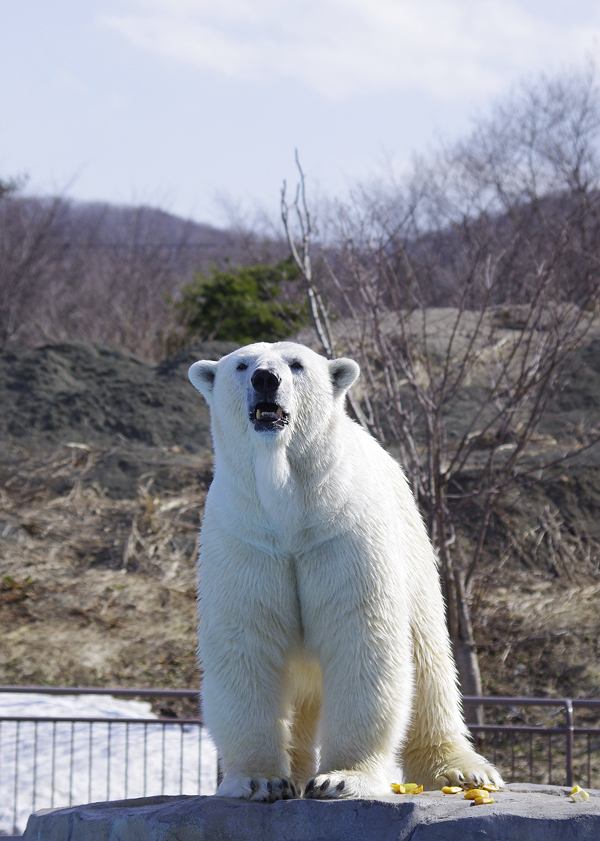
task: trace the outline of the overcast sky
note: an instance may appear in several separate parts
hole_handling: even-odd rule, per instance
[[[294,150],[297,146],[311,187],[331,197],[390,164],[401,170],[414,151],[423,152],[435,145],[438,137],[453,138],[469,130],[470,120],[523,77],[579,64],[600,51],[600,4],[595,0],[213,0],[0,0],[0,179],[27,173],[30,193],[62,192],[77,199],[160,205],[175,213],[218,224],[225,222],[219,196],[244,208],[262,207],[275,213],[283,178],[294,181]]]

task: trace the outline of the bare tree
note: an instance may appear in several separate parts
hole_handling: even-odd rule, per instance
[[[334,357],[334,342],[328,310],[319,291],[314,282],[311,256],[310,251],[313,232],[313,224],[307,202],[305,178],[296,149],[295,159],[299,174],[299,181],[297,185],[293,205],[300,235],[300,243],[296,244],[293,234],[289,215],[291,211],[286,199],[286,182],[283,183],[281,194],[281,216],[288,244],[293,258],[304,280],[313,324],[319,340],[328,359]]]
[[[290,208],[286,199],[286,182],[283,183],[281,194],[281,217],[287,241],[294,261],[304,281],[313,325],[319,341],[328,359],[336,358],[336,350],[334,336],[328,308],[315,282],[311,257],[311,245],[313,232],[313,224],[307,201],[305,176],[296,150],[295,157],[299,178],[292,207],[294,211],[298,229],[300,234],[300,242],[296,243],[290,218]],[[370,428],[359,403],[352,394],[348,394],[347,399],[357,419],[365,429]],[[330,271],[329,275],[332,282],[340,288],[334,272]]]
[[[66,257],[64,245],[59,234],[64,208],[60,198],[39,202],[31,202],[18,196],[15,189],[5,190],[0,199],[0,346],[14,345],[24,331],[32,310],[37,308],[39,292],[49,284],[52,273],[64,270]]]
[[[101,234],[106,208],[96,205],[83,224],[69,202],[61,198],[37,199],[22,197],[14,190],[0,198],[0,347],[11,348],[76,338],[113,342],[131,351],[151,356],[160,337],[159,331],[166,307],[164,291],[173,289],[172,268],[176,258],[171,249],[162,254],[160,238],[152,240],[134,221],[143,219],[144,209],[139,209],[134,219],[133,230],[121,232],[121,243],[113,244],[103,242]]]
[[[409,477],[438,552],[449,626],[464,694],[481,695],[481,682],[471,618],[471,595],[494,512],[507,490],[573,455],[570,445],[539,434],[544,413],[560,386],[566,363],[590,330],[598,330],[597,314],[600,285],[600,167],[597,155],[600,120],[600,98],[592,66],[583,71],[523,88],[478,126],[468,140],[442,152],[433,162],[418,161],[411,176],[400,186],[373,185],[356,193],[353,202],[338,209],[338,247],[319,288],[335,291],[341,312],[328,341],[360,359],[363,371],[361,419],[386,446],[396,451]],[[306,221],[301,229],[304,254],[311,231]],[[316,299],[319,287],[309,273],[304,273]],[[309,219],[302,180],[300,194],[305,220]],[[598,440],[596,432],[587,438],[586,447]]]
[[[100,204],[78,204],[61,198],[39,199],[22,196],[16,182],[0,182],[0,348],[13,349],[35,346],[49,342],[81,340],[110,343],[149,359],[162,359],[177,328],[177,318],[168,297],[176,297],[181,286],[192,281],[195,271],[213,265],[252,264],[258,257],[283,259],[287,252],[283,240],[238,227],[225,232],[176,218],[158,209],[117,207]]]

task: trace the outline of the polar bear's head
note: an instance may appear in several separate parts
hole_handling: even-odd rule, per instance
[[[296,431],[308,433],[313,427],[327,428],[331,417],[342,410],[345,394],[359,376],[359,366],[353,360],[344,358],[328,360],[302,345],[290,342],[260,343],[245,346],[222,358],[217,362],[204,360],[194,363],[189,370],[190,381],[204,396],[210,407],[214,433],[226,430],[228,434],[257,436],[264,441],[286,439]]]

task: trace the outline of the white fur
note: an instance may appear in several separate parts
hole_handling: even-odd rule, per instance
[[[215,455],[215,476],[208,494],[201,536],[199,585],[200,637],[204,715],[223,760],[225,775],[218,794],[266,801],[289,795],[288,780],[307,788],[307,797],[369,797],[389,794],[397,750],[405,778],[431,787],[464,781],[502,783],[497,771],[472,749],[463,719],[434,554],[402,470],[379,445],[344,413],[345,394],[360,372],[352,360],[329,361],[301,345],[283,342],[245,346],[216,362],[198,362],[190,368],[190,378],[210,405]],[[275,372],[280,381],[276,401],[288,415],[288,424],[278,431],[257,432],[248,416],[253,406],[252,374],[260,368]],[[320,766],[316,768],[316,744],[320,745]]]

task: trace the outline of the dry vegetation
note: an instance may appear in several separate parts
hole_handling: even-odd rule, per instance
[[[22,684],[123,685],[192,687],[198,682],[195,670],[195,561],[200,511],[210,474],[210,463],[203,457],[189,457],[187,469],[178,468],[181,487],[176,493],[156,487],[147,477],[134,498],[113,499],[96,483],[85,482],[97,453],[84,449],[62,450],[56,453],[28,460],[4,471],[1,493],[2,562],[0,596],[3,643],[0,659],[0,682]],[[55,493],[58,479],[63,492]]]
[[[162,448],[120,438],[109,448],[104,422],[121,384],[100,373],[107,358],[90,347],[86,356],[88,393],[96,423],[96,440],[87,426],[89,443],[61,440],[61,415],[55,416],[54,444],[49,437],[11,438],[4,450],[0,474],[0,620],[3,642],[0,652],[0,683],[196,687],[200,679],[195,662],[195,553],[202,505],[212,466],[207,445],[190,452],[192,430],[186,414],[197,412],[199,426],[204,406],[189,385],[189,403],[178,408],[185,437],[175,445],[176,432],[160,420],[178,394],[188,360],[171,361],[172,376],[161,381],[163,407],[149,407],[166,442]],[[599,696],[600,613],[597,607],[600,594],[600,456],[592,452],[584,463],[563,469],[549,482],[514,488],[495,514],[481,569],[473,588],[473,613],[485,693],[495,694]],[[42,414],[47,400],[58,408],[81,360],[81,344],[54,350],[62,361],[51,391],[42,397],[39,384],[30,383],[29,400],[37,397]],[[460,536],[467,547],[479,516],[475,505],[464,520]],[[140,387],[149,388],[155,365],[134,366]],[[140,406],[139,423],[130,425],[144,438],[147,407]],[[588,397],[600,391],[600,377],[594,386],[588,371]],[[20,408],[3,399],[4,414]],[[118,365],[119,353],[112,351],[111,364]],[[548,423],[560,425],[559,410]],[[122,354],[123,372],[131,361]],[[31,352],[44,359],[48,350]]]
[[[223,354],[230,347],[222,342],[184,352],[156,366],[103,346],[71,344],[0,355],[0,622],[3,643],[0,649],[0,683],[68,685],[194,687],[200,683],[195,661],[196,638],[195,563],[201,509],[212,469],[206,408],[184,376],[191,358]],[[119,414],[124,427],[110,428]]]

